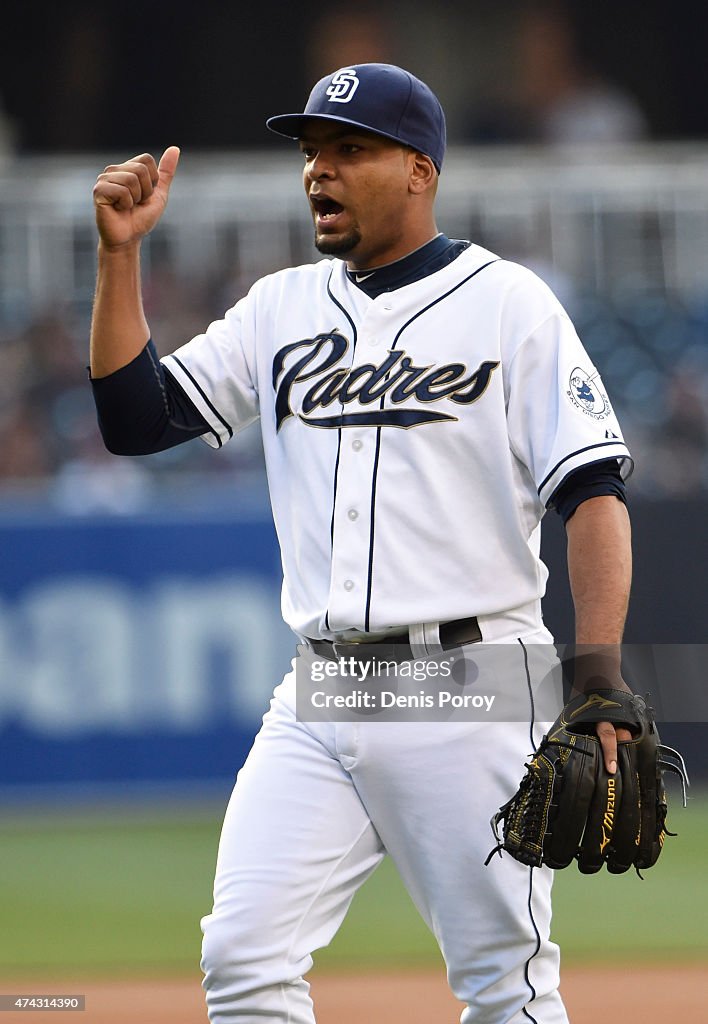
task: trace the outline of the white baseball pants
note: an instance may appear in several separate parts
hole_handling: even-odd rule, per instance
[[[524,675],[524,647],[518,642],[519,702],[528,702],[529,714],[522,722],[303,722],[296,720],[294,671],[276,690],[262,728],[239,775],[225,817],[217,861],[213,912],[202,920],[204,985],[211,1024],[315,1024],[306,975],[313,963],[311,953],[331,942],[356,892],[388,853],[392,857],[413,900],[440,945],[452,991],[464,1005],[460,1024],[568,1024],[559,993],[559,952],[549,939],[552,871],[525,867],[506,854],[483,866],[493,842],[488,820],[516,789],[533,743],[543,734],[543,724],[531,725],[532,709]],[[524,642],[549,642],[544,630]]]

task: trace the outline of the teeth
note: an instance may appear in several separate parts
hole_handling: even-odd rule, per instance
[[[342,207],[334,201],[326,198],[312,197],[313,206],[319,220],[323,223],[328,222],[339,215],[342,211]]]

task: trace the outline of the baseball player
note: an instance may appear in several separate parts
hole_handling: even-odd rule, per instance
[[[303,112],[272,117],[267,127],[298,142],[320,261],[266,276],[207,330],[160,362],[140,303],[139,244],[163,214],[180,151],[170,146],[158,164],[147,154],[105,169],[94,188],[99,237],[99,270],[91,343],[92,380],[104,442],[117,454],[148,454],[198,436],[217,449],[254,420],[260,422],[273,511],[283,563],[282,613],[300,641],[303,656],[337,663],[342,656],[395,650],[398,662],[497,646],[519,713],[519,722],[306,720],[297,713],[295,670],[277,688],[226,812],[216,870],[213,912],[202,921],[204,985],[212,1023],[270,1021],[313,1024],[307,975],[314,951],[332,940],[357,889],[388,853],[439,944],[465,1024],[560,1024],[568,1020],[558,992],[559,952],[549,938],[551,871],[496,857],[487,868],[490,814],[515,791],[524,759],[543,731],[534,716],[530,677],[534,646],[552,643],[539,610],[547,573],[539,558],[539,526],[545,510],[554,508],[565,520],[578,645],[620,643],[630,585],[630,539],[623,480],[632,463],[603,385],[558,300],[533,273],[467,241],[448,239],[435,227],[434,202],[445,154],[445,120],[440,104],[426,84],[394,65],[368,64],[339,69],[316,84]],[[605,722],[598,726],[608,771],[614,772],[619,731]]]

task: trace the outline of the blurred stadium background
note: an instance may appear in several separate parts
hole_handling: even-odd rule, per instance
[[[178,142],[184,154],[165,220],[145,245],[145,300],[154,338],[163,354],[204,328],[262,274],[316,257],[299,180],[299,155],[262,128],[267,114],[302,107],[310,82],[330,69],[365,60],[388,60],[406,65],[436,88],[449,114],[451,150],[440,182],[439,227],[533,267],[558,292],[601,371],[637,462],[629,491],[636,536],[635,590],[626,639],[634,643],[705,644],[708,496],[708,69],[699,41],[706,38],[708,14],[699,4],[625,3],[606,12],[585,4],[384,2],[317,15],[298,4],[201,3],[143,3],[139,17],[118,19],[104,6],[86,3],[15,5],[0,38],[0,853],[1,974],[187,968],[197,946],[196,919],[207,909],[220,810],[293,643],[279,616],[279,566],[256,430],[216,453],[197,442],[150,459],[120,460],[101,449],[85,367],[96,256],[90,188],[104,164]],[[705,955],[708,938],[692,897],[697,848],[705,848],[708,812],[698,797],[689,823],[666,856],[668,884],[651,878],[652,899],[684,927],[660,933],[635,917],[613,937],[608,953]],[[330,964],[379,962],[389,950],[398,966],[435,956],[383,876],[363,898]],[[561,529],[550,515],[544,550],[556,574],[547,601],[547,619],[561,641],[571,635]],[[598,933],[571,934],[564,908],[597,902],[597,890],[561,881],[558,925],[571,957],[599,948]],[[683,744],[695,778],[705,775],[704,722],[668,723],[664,738]]]

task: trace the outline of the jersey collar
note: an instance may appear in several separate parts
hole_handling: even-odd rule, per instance
[[[349,281],[371,298],[375,298],[384,293],[389,292],[422,279],[450,263],[465,249],[471,244],[467,241],[451,240],[441,233],[430,241],[415,251],[396,261],[373,270],[345,271]]]

